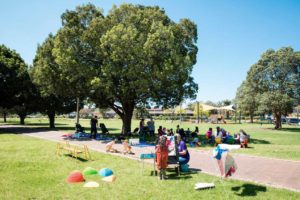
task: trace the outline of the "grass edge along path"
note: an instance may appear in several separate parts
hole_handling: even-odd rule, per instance
[[[160,181],[155,177],[149,175],[152,167],[145,164],[145,171],[141,175],[140,163],[125,158],[117,157],[92,151],[93,161],[83,162],[67,156],[60,157],[55,155],[55,143],[21,135],[7,134],[0,134],[0,160],[1,164],[0,177],[0,195],[1,199],[108,199],[213,199],[238,199],[242,197],[244,199],[300,199],[300,193],[290,191],[282,189],[277,189],[247,182],[232,180],[221,181],[216,177],[201,173],[183,174],[180,178],[171,175],[174,172],[169,172],[170,180],[164,181]],[[70,172],[77,169],[82,171],[87,166],[93,167],[97,169],[104,167],[110,167],[114,172],[117,177],[117,181],[111,184],[103,183],[98,176],[86,178],[100,183],[100,187],[91,189],[83,188],[81,184],[70,185],[64,182]],[[195,183],[200,181],[203,182],[215,182],[216,188],[211,190],[197,191],[193,189]]]
[[[210,126],[215,130],[216,125],[224,128],[232,134],[237,133],[240,129],[244,129],[247,133],[251,135],[251,139],[250,148],[244,149],[240,149],[239,153],[248,155],[259,156],[289,160],[293,160],[300,161],[300,126],[292,126],[283,124],[283,130],[274,130],[272,124],[262,124],[264,125],[247,123],[239,124],[217,124],[203,123],[197,124],[188,122],[157,120],[155,123],[156,130],[160,124],[161,126],[168,128],[173,128],[174,131],[177,125],[185,129],[189,128],[192,132],[197,125],[200,131],[200,140],[205,139],[204,134]],[[56,130],[62,131],[68,133],[74,132],[74,119],[56,118],[57,127]],[[121,120],[117,119],[99,119],[99,123],[104,123],[112,134],[116,134],[120,132],[122,127]],[[48,119],[44,118],[28,118],[25,126],[30,126],[38,128],[41,127],[48,129]],[[89,119],[81,119],[80,122],[86,129],[89,134]],[[8,122],[5,124],[13,124],[18,123],[18,119],[12,118],[8,118]],[[138,127],[139,120],[132,120],[132,128]],[[207,149],[212,149],[212,147],[208,145],[209,146],[202,146],[196,149],[204,150]],[[4,125],[4,123],[0,123],[0,125]]]

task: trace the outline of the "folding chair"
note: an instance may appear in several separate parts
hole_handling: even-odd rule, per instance
[[[102,134],[109,134],[109,132],[104,123],[100,123],[99,127],[100,127]]]

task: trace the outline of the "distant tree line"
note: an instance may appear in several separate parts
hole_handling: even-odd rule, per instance
[[[246,79],[237,90],[235,101],[240,111],[246,114],[250,115],[251,121],[252,123],[254,115],[269,114],[271,113],[274,117],[275,121],[275,128],[278,129],[282,128],[281,120],[281,116],[286,116],[293,111],[293,108],[300,104],[300,51],[294,51],[291,47],[286,47],[280,49],[277,51],[271,49],[262,54],[260,59],[253,65],[251,67],[247,74]]]
[[[0,106],[5,123],[6,121],[6,115],[9,113],[14,113],[18,115],[20,119],[20,124],[24,124],[25,117],[31,113],[40,112],[47,115],[49,118],[49,124],[51,128],[55,127],[54,122],[55,118],[55,114],[67,113],[74,110],[74,108],[76,105],[75,99],[68,98],[52,95],[44,95],[32,81],[31,71],[19,54],[3,45],[0,45],[0,97]]]

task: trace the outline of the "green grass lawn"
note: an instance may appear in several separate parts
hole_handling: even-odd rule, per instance
[[[216,177],[207,175],[200,172],[195,172],[181,175],[180,177],[172,176],[173,172],[167,172],[172,177],[165,181],[161,181],[156,177],[150,175],[152,166],[146,164],[143,173],[141,170],[141,163],[133,160],[96,152],[92,152],[93,161],[81,161],[65,155],[60,157],[55,154],[56,143],[29,137],[17,134],[9,134],[1,133],[0,138],[0,199],[104,199],[126,199],[130,200],[137,199],[153,199],[157,200],[162,199],[234,199],[300,199],[300,193],[290,191],[281,189],[276,189],[252,183],[233,180],[228,180],[222,181]],[[106,167],[110,167],[118,179],[113,183],[102,182],[101,177],[97,175],[86,177],[88,181],[93,180],[100,183],[100,188],[83,188],[83,183],[75,184],[67,184],[65,180],[70,172],[74,170],[82,170],[87,166],[99,169]],[[210,190],[196,191],[193,189],[195,182],[215,182],[216,188]]]
[[[284,159],[295,160],[300,161],[300,126],[283,125],[283,130],[274,130],[272,124],[252,124],[248,123],[238,124],[213,124],[205,123],[197,124],[188,122],[170,121],[155,121],[156,130],[161,124],[163,127],[176,129],[177,124],[178,124],[185,129],[189,128],[192,132],[198,125],[201,135],[200,139],[204,140],[204,134],[210,126],[215,130],[216,125],[224,128],[232,134],[237,133],[240,129],[244,129],[247,133],[251,135],[251,141],[250,148],[238,150],[238,153],[269,157]],[[57,129],[59,130],[71,133],[74,132],[75,119],[68,119],[56,118]],[[112,119],[106,120],[100,119],[100,122],[105,124],[111,133],[120,133],[122,125],[120,119]],[[27,118],[26,122],[28,125],[40,127],[48,127],[48,119],[44,118]],[[89,132],[89,119],[81,119],[80,123],[86,128],[87,132]],[[134,119],[132,122],[132,129],[138,127],[139,121]],[[19,123],[18,119],[9,119],[8,123],[18,124]],[[210,145],[200,147],[200,149],[212,149]]]

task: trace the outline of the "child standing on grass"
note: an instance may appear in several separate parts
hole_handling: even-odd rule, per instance
[[[156,157],[157,167],[159,172],[159,176],[160,180],[164,180],[167,178],[166,173],[167,164],[168,160],[168,147],[166,141],[167,141],[167,137],[165,136],[160,136],[158,142],[158,143],[156,146]]]

